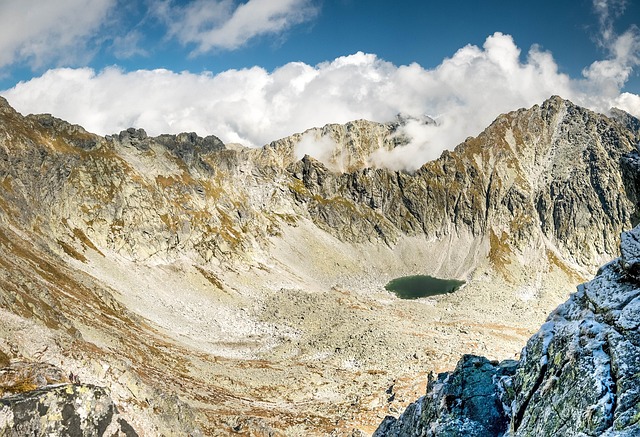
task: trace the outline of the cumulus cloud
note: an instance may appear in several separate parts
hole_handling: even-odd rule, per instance
[[[96,29],[101,26],[109,12],[115,5],[117,0],[63,0],[51,1],[29,0],[1,0],[0,5],[0,68],[16,62],[25,62],[35,69],[53,61],[62,63],[82,60],[91,55],[91,50],[86,43],[95,33]]]
[[[613,106],[623,110],[639,118],[640,118],[640,96],[635,94],[627,93],[623,93],[615,99],[615,103]]]
[[[271,72],[258,67],[240,70],[231,70],[218,74],[145,70],[125,72],[113,67],[97,72],[87,68],[50,70],[42,76],[20,84],[2,93],[20,112],[49,112],[101,134],[114,133],[131,126],[144,127],[151,135],[194,130],[201,135],[215,134],[225,142],[238,142],[250,146],[259,146],[293,133],[329,123],[342,123],[361,118],[384,122],[392,120],[398,112],[419,117],[425,114],[435,118],[438,127],[409,123],[405,130],[414,139],[408,146],[374,156],[378,165],[393,168],[416,168],[428,160],[438,157],[444,149],[453,147],[470,135],[477,135],[501,113],[539,103],[555,93],[599,112],[616,105],[640,117],[640,98],[634,94],[620,94],[621,83],[594,64],[584,78],[572,78],[560,72],[551,54],[533,46],[523,58],[511,36],[497,33],[487,38],[483,46],[466,45],[433,69],[426,69],[417,64],[396,66],[371,54],[357,53],[313,66],[302,63],[289,63]],[[323,156],[324,145],[320,144],[318,153],[311,156]],[[304,151],[313,146],[305,143]]]
[[[249,0],[245,3],[238,4],[231,0],[196,0],[185,5],[175,5],[169,0],[165,0],[155,3],[156,14],[167,23],[170,36],[175,37],[184,44],[197,44],[193,54],[202,54],[214,49],[233,50],[245,45],[248,41],[259,36],[280,34],[293,26],[309,20],[317,15],[318,9],[308,0]]]

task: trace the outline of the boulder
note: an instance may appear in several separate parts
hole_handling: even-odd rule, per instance
[[[134,437],[138,435],[131,425],[120,415],[106,389],[91,385],[82,385],[60,384],[39,389],[0,399],[0,435],[8,437],[18,437],[27,435],[86,436],[102,436],[123,435],[127,437]]]

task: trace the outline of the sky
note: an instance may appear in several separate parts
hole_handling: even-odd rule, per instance
[[[472,135],[476,135],[501,113],[538,104],[555,94],[602,113],[615,106],[640,117],[640,0],[539,0],[535,2],[409,0],[394,2],[377,0],[75,0],[0,0],[0,93],[21,113],[50,113],[104,136],[131,127],[143,128],[151,135],[191,131],[254,147],[309,128],[363,118],[380,122],[392,121],[398,113],[419,117],[427,114],[439,124],[434,127],[411,121],[404,130],[414,138],[408,146],[378,157],[378,164],[392,168],[414,168]]]

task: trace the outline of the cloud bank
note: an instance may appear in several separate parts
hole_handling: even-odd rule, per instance
[[[429,115],[437,121],[438,128],[411,126],[413,140],[409,145],[392,153],[378,156],[378,164],[392,168],[415,168],[472,135],[476,135],[501,113],[539,103],[555,94],[598,111],[605,111],[614,105],[640,117],[640,96],[628,93],[620,94],[620,88],[626,79],[627,69],[637,65],[637,35],[614,37],[612,47],[625,46],[619,52],[614,50],[608,59],[596,62],[586,69],[583,78],[572,78],[560,72],[551,54],[533,46],[524,57],[510,35],[496,33],[487,38],[482,47],[467,45],[433,69],[425,69],[417,64],[396,66],[371,54],[357,53],[313,66],[302,63],[289,63],[271,72],[258,67],[240,70],[230,70],[216,75],[162,70],[143,70],[128,73],[112,67],[98,72],[87,68],[50,70],[42,76],[20,84],[1,93],[21,112],[48,112],[100,134],[114,133],[131,126],[144,128],[151,134],[194,131],[201,135],[215,134],[225,142],[237,142],[250,146],[260,146],[270,141],[328,123],[342,123],[361,118],[383,122],[392,120],[398,112],[416,116]]]
[[[317,16],[320,7],[314,5],[312,0],[248,0],[240,3],[236,0],[194,0],[187,2],[172,0],[146,0],[142,2],[122,0],[0,0],[0,74],[11,65],[27,66],[34,70],[49,66],[85,65],[103,51],[111,52],[117,59],[125,59],[137,56],[147,56],[154,47],[142,47],[143,31],[158,25],[165,42],[175,40],[186,46],[193,46],[192,56],[201,55],[217,50],[236,50],[254,39],[265,36],[281,37],[292,27],[311,20]]]

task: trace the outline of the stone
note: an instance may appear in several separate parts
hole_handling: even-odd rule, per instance
[[[61,384],[59,385],[46,387],[12,396],[0,398],[0,434],[9,437],[19,437],[27,435],[73,435],[84,436],[123,435],[127,437],[137,437],[138,433],[134,429],[125,419],[120,416],[108,393],[105,389],[91,385],[79,385]]]
[[[429,380],[426,396],[409,406],[399,418],[387,417],[375,432],[373,437],[390,436],[453,436],[464,435],[480,437],[491,437],[503,434],[507,430],[510,417],[510,405],[512,401],[511,379],[515,372],[516,361],[506,361],[496,365],[483,357],[464,355],[453,372],[439,374],[436,380]]]
[[[637,227],[627,232],[623,232],[621,236],[621,242],[620,247],[621,255],[620,260],[621,266],[626,273],[640,282],[640,227]]]

